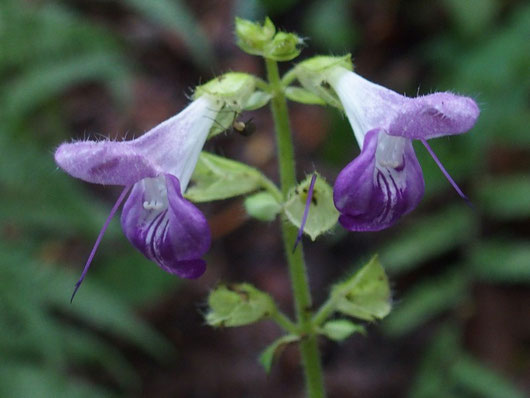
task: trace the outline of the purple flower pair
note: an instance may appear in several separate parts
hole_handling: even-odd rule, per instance
[[[328,81],[341,101],[361,150],[361,154],[346,166],[337,177],[334,187],[334,203],[340,214],[339,221],[344,228],[354,231],[377,231],[391,226],[402,216],[413,210],[418,204],[424,192],[424,182],[421,168],[416,157],[412,144],[413,139],[421,140],[445,175],[461,196],[465,197],[438,160],[427,143],[427,139],[448,135],[461,134],[472,128],[479,114],[479,108],[472,99],[445,92],[414,98],[408,98],[369,81],[343,67],[337,66],[328,74]]]
[[[205,272],[206,264],[201,258],[210,246],[210,231],[204,215],[191,203],[181,196],[188,184],[211,127],[221,107],[219,101],[203,95],[178,114],[155,127],[140,137],[130,141],[84,141],[61,144],[55,154],[56,163],[70,175],[91,183],[110,185],[120,185],[125,187],[102,229],[79,281],[76,286],[76,291],[83,280],[104,232],[113,216],[131,189],[130,194],[124,205],[121,217],[123,231],[131,243],[149,259],[153,261],[166,271],[184,278],[197,278]]]

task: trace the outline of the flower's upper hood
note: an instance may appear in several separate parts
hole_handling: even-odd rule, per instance
[[[383,129],[387,134],[413,139],[428,139],[446,135],[462,134],[472,128],[480,112],[478,106],[471,98],[454,94],[449,92],[443,92],[412,98],[406,97],[384,87],[371,82],[353,72],[341,67],[336,67],[327,73],[329,81],[342,103],[360,146],[362,147],[366,133],[371,130],[377,128]]]
[[[170,174],[179,178],[181,188],[185,190],[210,129],[220,108],[220,104],[210,97],[203,95],[193,102],[181,112],[150,130],[139,138],[129,141],[82,141],[70,143],[64,143],[60,145],[55,154],[56,163],[69,174],[75,177],[91,183],[110,185],[127,185],[132,184],[144,178],[151,178],[164,174]]]

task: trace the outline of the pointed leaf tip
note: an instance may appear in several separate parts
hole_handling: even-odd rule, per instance
[[[299,336],[293,335],[286,335],[281,337],[268,346],[259,356],[259,362],[263,367],[266,373],[270,373],[274,360],[280,356],[282,350],[289,344],[299,340]]]

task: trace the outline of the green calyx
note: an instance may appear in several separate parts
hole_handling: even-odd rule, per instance
[[[349,54],[340,57],[328,56],[316,56],[300,63],[294,68],[294,74],[299,81],[303,88],[314,94],[327,103],[342,110],[342,106],[339,100],[329,82],[329,78],[331,74],[336,73],[341,70],[348,71],[353,71],[353,64],[351,60],[351,55]]]
[[[300,37],[293,33],[281,32],[276,32],[276,29],[270,18],[266,18],[263,24],[246,20],[236,17],[235,22],[235,31],[237,39],[237,45],[244,51],[250,54],[260,56],[277,61],[288,61],[293,59],[300,54],[303,41]]]
[[[245,106],[248,100],[255,90],[255,77],[248,74],[236,72],[229,72],[215,78],[200,86],[196,87],[194,95],[195,99],[203,95],[207,95],[221,101],[228,106],[230,110],[241,111]]]
[[[270,97],[265,93],[256,89],[257,78],[249,74],[236,72],[229,72],[215,78],[200,86],[196,87],[194,95],[195,99],[205,95],[213,99],[220,110],[214,122],[209,134],[210,138],[222,132],[230,129],[233,122],[239,114],[245,110],[252,109],[256,109],[266,104]]]
[[[353,71],[353,64],[351,60],[351,54],[347,54],[339,57],[337,56],[316,56],[308,59],[298,64],[297,68],[301,69],[308,73],[324,73],[329,70],[336,67],[341,67]]]
[[[309,214],[304,229],[304,233],[310,236],[313,241],[319,236],[333,228],[337,222],[339,214],[333,203],[333,191],[331,186],[319,175],[317,176],[312,198],[309,209]],[[306,205],[307,197],[312,175],[307,175],[309,176],[290,192],[287,200],[284,204],[283,210],[287,220],[293,224],[296,228],[300,228],[302,221]]]
[[[335,310],[343,314],[368,321],[372,321],[383,318],[390,313],[392,302],[390,288],[387,276],[376,255],[370,261],[354,274],[343,281],[333,286],[331,292],[331,296],[334,303]]]
[[[223,285],[219,286],[211,292],[208,298],[209,311],[205,317],[208,324],[214,327],[234,327],[246,325],[256,322],[264,318],[269,317],[276,311],[276,307],[271,297],[248,283],[241,283],[243,284]]]

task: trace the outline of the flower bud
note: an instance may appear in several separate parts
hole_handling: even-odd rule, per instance
[[[303,40],[294,33],[278,32],[274,37],[274,39],[267,45],[264,53],[264,57],[278,61],[288,61],[297,57],[301,51],[301,45],[303,44]]]
[[[276,29],[271,20],[267,17],[262,25],[259,23],[253,22],[236,17],[235,23],[236,27],[237,45],[244,51],[250,54],[260,56],[277,61],[288,61],[298,56],[301,50],[300,48],[303,43],[302,39],[293,33],[280,32],[276,33]]]
[[[250,54],[257,55],[261,55],[265,47],[273,38],[276,32],[275,27],[271,20],[267,17],[262,25],[258,23],[236,17],[235,22],[237,41],[237,45],[244,51]]]

